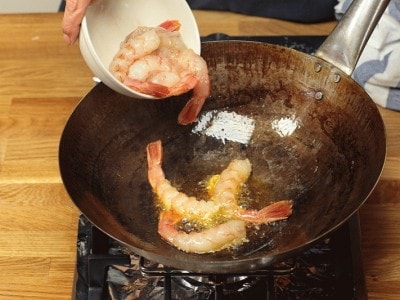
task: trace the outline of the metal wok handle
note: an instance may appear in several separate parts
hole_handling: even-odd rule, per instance
[[[338,24],[320,47],[319,47],[314,55],[331,63],[340,69],[348,75],[351,75],[354,70],[360,56],[369,38],[377,24],[390,1],[391,0],[354,0]]]

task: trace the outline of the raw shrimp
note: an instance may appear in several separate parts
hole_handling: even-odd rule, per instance
[[[240,219],[253,224],[260,224],[285,219],[292,213],[292,201],[285,200],[277,202],[267,206],[260,210],[249,210],[241,208],[238,204],[237,199],[237,195],[241,186],[246,182],[251,172],[251,165],[248,159],[242,160],[233,160],[226,169],[222,171],[218,177],[217,181],[209,191],[212,198],[208,201],[196,199],[198,198],[188,196],[184,193],[180,192],[166,179],[162,166],[162,145],[160,140],[150,143],[147,147],[148,173],[148,180],[158,198],[165,210],[173,210],[189,219],[194,218],[205,220],[209,224],[214,224],[210,220],[216,217],[221,220],[236,219]]]
[[[120,49],[114,58],[110,65],[110,70],[115,76],[120,81],[129,87],[142,93],[154,96],[158,98],[163,98],[182,94],[187,92],[193,90],[192,96],[180,113],[178,117],[178,122],[185,125],[195,121],[206,99],[210,93],[210,85],[207,65],[203,58],[190,49],[185,46],[178,31],[180,27],[179,21],[173,20],[164,22],[157,27],[139,27],[129,35],[121,45]]]
[[[231,220],[202,231],[198,232],[193,231],[188,233],[177,229],[176,225],[181,220],[182,216],[170,210],[168,211],[161,212],[158,228],[158,233],[171,244],[183,251],[194,253],[207,253],[219,251],[242,243],[246,241],[246,226],[244,221],[238,220]]]
[[[120,49],[114,57],[111,63],[109,68],[112,73],[119,81],[123,82],[126,80],[129,70],[129,68],[132,63],[140,58],[150,54],[158,48],[161,42],[161,41],[155,29],[152,29],[144,27],[140,27],[130,34],[121,45]]]
[[[197,55],[190,49],[187,49],[179,58],[180,63],[184,66],[184,69],[192,70],[195,77],[198,81],[197,85],[193,88],[192,96],[181,111],[178,117],[178,122],[183,125],[191,123],[196,119],[200,111],[203,106],[206,99],[210,94],[210,83],[207,65],[203,58]]]

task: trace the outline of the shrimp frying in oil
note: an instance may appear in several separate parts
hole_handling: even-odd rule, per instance
[[[250,210],[241,208],[238,204],[237,197],[241,187],[247,180],[251,172],[251,165],[248,159],[242,160],[234,160],[217,177],[209,192],[211,199],[207,201],[197,199],[180,192],[166,179],[162,166],[162,145],[160,140],[147,145],[148,179],[163,208],[159,221],[158,232],[164,239],[176,247],[184,251],[197,253],[214,252],[236,245],[247,240],[244,228],[244,234],[241,226],[245,228],[246,224],[254,225],[267,223],[285,219],[292,214],[292,201],[282,200],[267,206],[260,210]],[[206,227],[203,231],[186,233],[175,226],[183,219],[198,219],[206,220]]]
[[[172,210],[179,214],[194,218],[210,218],[218,212],[221,206],[212,201],[197,200],[195,197],[188,197],[185,193],[179,192],[166,178],[162,166],[162,161],[163,151],[161,141],[157,141],[149,144],[147,147],[148,173],[148,179],[150,184],[158,198],[162,207],[166,210]]]
[[[249,159],[243,160],[234,160],[229,164],[227,168],[222,171],[220,175],[213,176],[215,182],[209,190],[209,193],[215,203],[217,203],[235,212],[236,217],[253,224],[263,224],[280,220],[285,219],[292,213],[292,201],[286,200],[282,200],[269,205],[259,210],[244,209],[239,206],[237,201],[240,188],[247,180],[250,175],[252,168]]]
[[[238,220],[230,220],[199,232],[193,231],[189,233],[177,229],[176,225],[183,217],[172,210],[168,210],[161,213],[158,228],[158,233],[167,241],[182,251],[196,253],[206,253],[219,251],[242,243],[246,241],[246,226],[244,221]]]
[[[139,27],[128,35],[110,64],[110,71],[116,78],[127,86],[139,92],[161,98],[179,95],[187,92],[193,90],[192,96],[181,111],[178,117],[178,123],[185,125],[194,122],[210,92],[210,84],[207,65],[203,58],[190,49],[184,44],[178,31],[180,28],[180,21],[173,20],[162,23],[157,27]]]
[[[190,197],[184,193],[177,190],[165,176],[162,166],[163,151],[161,141],[150,143],[147,147],[148,173],[148,180],[164,209],[169,210],[173,210],[189,218],[200,218],[207,219],[211,218],[217,214],[222,214],[225,219],[242,219],[249,223],[258,224],[266,223],[287,218],[291,214],[292,202],[288,200],[283,200],[267,206],[260,210],[247,210],[240,207],[237,201],[237,196],[241,187],[247,180],[251,172],[251,165],[248,159],[240,160],[233,160],[221,174],[216,176],[218,178],[209,192],[211,199],[207,201],[203,200],[199,200],[195,197]]]

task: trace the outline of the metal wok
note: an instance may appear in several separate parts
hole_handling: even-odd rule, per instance
[[[195,124],[188,126],[177,125],[177,115],[190,96],[184,95],[160,101],[136,100],[116,93],[101,83],[85,96],[70,117],[61,138],[59,153],[59,161],[62,179],[69,194],[76,205],[88,219],[107,234],[120,241],[140,255],[168,266],[196,272],[226,273],[258,269],[290,256],[323,237],[345,222],[366,200],[380,176],[386,154],[386,143],[384,126],[376,106],[364,90],[345,73],[323,59],[279,46],[250,42],[229,41],[203,43],[202,55],[208,63],[212,85],[210,98],[206,102],[200,118],[209,112],[216,117],[220,112],[234,113],[243,118],[251,119],[255,126],[249,142],[236,142],[229,138],[218,138],[207,135],[206,129],[194,132]],[[161,138],[164,148],[164,168],[167,178],[188,194],[196,195],[201,192],[198,183],[209,175],[219,173],[232,159],[248,157],[254,167],[249,184],[259,201],[253,205],[257,208],[281,199],[294,199],[293,215],[285,221],[263,226],[259,230],[249,231],[250,242],[234,250],[226,250],[212,254],[188,254],[168,245],[157,233],[158,212],[154,204],[153,195],[147,180],[146,144]],[[332,47],[326,44],[316,53],[322,57]]]

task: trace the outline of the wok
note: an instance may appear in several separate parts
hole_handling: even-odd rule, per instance
[[[158,101],[145,101],[120,95],[102,84],[95,86],[80,102],[68,120],[60,140],[59,161],[63,182],[74,203],[93,224],[140,255],[168,266],[195,272],[227,273],[259,269],[292,255],[322,238],[345,222],[366,200],[380,176],[386,153],[386,142],[383,122],[375,104],[362,88],[351,79],[348,70],[343,71],[326,61],[331,59],[335,62],[342,60],[345,66],[349,59],[341,54],[336,45],[335,30],[316,53],[324,59],[279,46],[254,42],[228,41],[202,43],[202,55],[208,63],[212,86],[210,98],[206,102],[200,119],[209,114],[216,117],[222,112],[238,116],[240,120],[250,120],[255,126],[250,132],[250,141],[236,141],[230,137],[219,138],[209,134],[197,123],[187,126],[178,125],[176,116],[189,98],[189,94]],[[191,195],[200,195],[201,189],[198,184],[208,176],[220,172],[232,159],[248,157],[254,167],[249,181],[250,193],[260,200],[252,206],[258,208],[281,199],[293,199],[293,215],[286,220],[269,225],[262,225],[260,229],[248,232],[250,242],[233,250],[226,250],[211,254],[192,254],[183,252],[167,244],[157,233],[158,212],[147,179],[146,144],[162,139],[164,150],[163,168],[174,185]],[[343,18],[339,26],[352,30],[353,17]],[[353,6],[352,10],[359,10],[373,0]],[[225,122],[225,130],[235,132],[235,128]],[[384,11],[380,2],[373,10]],[[360,37],[361,49],[366,40]],[[327,55],[331,49],[334,57]],[[371,14],[362,13],[369,19]]]

